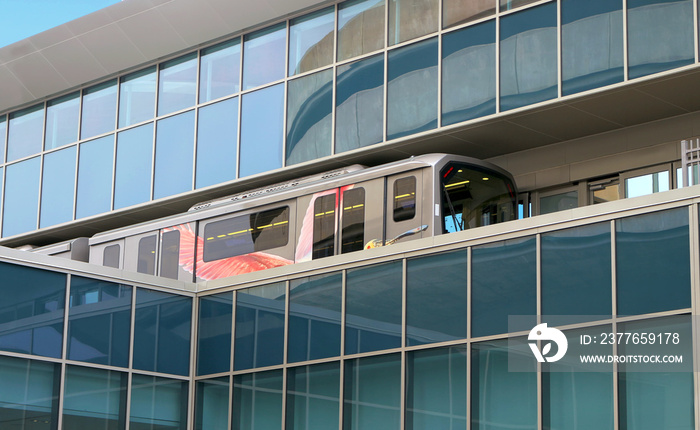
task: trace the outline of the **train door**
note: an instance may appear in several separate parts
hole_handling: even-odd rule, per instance
[[[426,213],[424,220],[423,200],[428,198],[423,186],[423,170],[416,170],[387,177],[386,197],[386,234],[385,245],[390,245],[394,243],[429,236],[427,231],[429,224],[428,220],[430,213]]]

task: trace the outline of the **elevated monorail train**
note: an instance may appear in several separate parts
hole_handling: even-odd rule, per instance
[[[185,213],[98,234],[89,239],[89,261],[96,264],[187,281],[210,280],[397,243],[516,219],[517,191],[511,175],[494,165],[468,157],[440,154],[429,154],[370,168],[356,165],[198,204]]]

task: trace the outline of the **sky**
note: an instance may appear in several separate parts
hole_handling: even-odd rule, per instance
[[[0,0],[0,48],[85,15],[89,14],[112,4],[117,3],[121,0]]]

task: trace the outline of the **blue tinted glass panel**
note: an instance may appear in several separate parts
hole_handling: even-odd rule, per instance
[[[557,83],[558,79],[557,64],[557,3],[553,2],[502,17],[500,24],[500,105],[502,111],[520,107],[557,97]]]
[[[333,35],[335,20],[335,8],[330,7],[290,21],[289,66],[289,76],[308,71],[330,64],[333,60],[333,46],[334,40]]]
[[[289,368],[287,375],[286,413],[286,430],[323,430],[337,427],[339,415],[340,377],[340,366],[337,362],[303,367]]]
[[[131,403],[129,423],[130,430],[185,430],[187,425],[188,382],[152,376],[139,375],[135,374],[132,379],[131,392]]]
[[[351,0],[343,2],[338,5],[338,62],[347,59],[378,50],[384,47],[385,35],[385,0]]]
[[[4,162],[5,158],[5,147],[7,131],[7,121],[5,115],[1,115],[0,118],[0,162]]]
[[[272,87],[242,95],[241,143],[240,166],[240,177],[248,176],[282,167],[282,152],[284,105],[284,85],[280,84]]]
[[[401,405],[401,358],[399,354],[381,356],[348,360],[344,362],[344,393],[343,430],[379,429],[386,430],[400,429]]]
[[[154,199],[170,196],[191,190],[192,186],[194,146],[194,126],[195,116],[194,111],[190,111],[158,121],[157,125],[156,144],[154,190]]]
[[[229,292],[200,298],[199,303],[199,314],[197,354],[197,375],[210,374],[229,371],[231,367],[231,351],[233,294]]]
[[[195,395],[195,414],[194,419],[195,423],[194,430],[228,429],[228,416],[230,404],[229,395],[229,376],[215,379],[197,381]]]
[[[8,351],[59,358],[62,352],[63,326],[66,282],[66,275],[58,273],[3,263],[0,263],[0,269],[4,285],[21,285],[22,288],[7,289],[3,294],[2,306],[0,310],[0,349]]]
[[[71,281],[68,335],[68,359],[122,367],[128,367],[130,329],[131,325],[131,307],[132,287],[72,275]]]
[[[39,153],[42,147],[41,143],[43,126],[44,114],[43,104],[9,114],[9,128],[7,152],[7,161],[13,161],[25,157]]]
[[[622,219],[616,222],[617,306],[619,315],[631,315],[691,307],[689,236],[688,213],[687,208],[676,209]]]
[[[387,139],[392,139],[432,129],[437,126],[438,72],[438,41],[436,37],[425,41],[390,51],[388,57],[388,98]]]
[[[46,121],[46,127],[44,149],[47,150],[59,147],[74,142],[78,141],[79,114],[80,108],[80,94],[78,92],[47,102]]]
[[[407,260],[407,290],[406,294],[407,341],[408,345],[413,345],[467,338],[467,253],[465,249],[454,252],[434,255]],[[440,272],[440,276],[434,275]]]
[[[199,109],[198,118],[196,170],[196,189],[229,181],[236,178],[237,162],[238,118],[238,97],[210,105]]]
[[[4,191],[5,195],[3,207],[3,237],[6,237],[34,230],[37,226],[40,179],[40,156],[19,163],[7,166]]]
[[[130,129],[117,134],[117,153],[114,198],[114,208],[117,209],[149,201],[151,192],[151,176],[153,153],[153,124],[149,123],[142,126]]]
[[[188,375],[189,371],[190,341],[190,333],[192,309],[192,298],[142,289],[137,289],[136,302],[134,338],[133,367],[142,370],[181,375]]]
[[[281,364],[283,362],[285,317],[285,287],[283,283],[263,286],[237,291],[234,357],[234,371],[256,367],[262,367]]]
[[[73,220],[73,204],[75,193],[76,155],[77,147],[73,146],[68,148],[45,155],[44,158],[40,220],[40,228]]]
[[[114,136],[110,135],[80,145],[76,209],[76,218],[81,218],[109,211],[111,207],[112,176],[114,152]]]
[[[336,152],[343,152],[381,142],[383,138],[384,98],[384,59],[382,55],[378,55],[349,64],[338,66],[336,82],[336,131],[335,140]]]
[[[337,273],[292,280],[290,283],[288,349],[288,362],[294,362],[311,360],[340,355],[341,322],[342,275]]]
[[[474,247],[472,255],[472,330],[471,335],[475,337],[503,333],[510,331],[529,330],[536,325],[536,239],[532,238],[510,240]],[[509,327],[508,315],[519,316],[532,316],[531,320],[526,318],[521,318],[523,326]]]
[[[288,87],[287,110],[287,127],[286,164],[289,165],[320,158],[331,154],[331,132],[333,86],[332,81],[332,69],[306,76],[289,82]]]
[[[393,0],[389,2],[389,27],[388,31],[389,35],[389,45],[393,45],[399,43],[434,32],[438,30],[439,10],[439,5],[438,0]]]
[[[194,105],[196,101],[197,57],[196,52],[162,64],[160,69],[159,76],[158,115],[162,115],[184,109]]]
[[[0,387],[0,416],[3,423],[3,428],[10,430],[34,429],[39,430],[53,430],[58,418],[58,409],[60,364],[56,364],[9,357],[0,357],[0,379],[2,383]]]
[[[110,81],[83,91],[82,103],[81,134],[81,139],[85,139],[114,130],[117,118],[117,85],[116,81]]]
[[[234,376],[233,411],[232,430],[279,430],[282,426],[283,414],[282,410],[283,398],[283,370],[274,370],[272,371]]]
[[[442,52],[443,67],[442,72],[442,125],[446,125],[496,113],[496,30],[494,20],[449,33],[443,37]]]
[[[249,34],[244,36],[243,89],[245,90],[257,87],[284,78],[286,69],[285,65],[286,35],[287,31],[285,22],[257,32]]]
[[[199,102],[202,103],[213,100],[238,92],[240,88],[240,63],[241,55],[240,38],[236,39],[202,50],[200,64],[200,89]]]
[[[119,128],[142,122],[153,118],[155,114],[156,76],[156,67],[151,67],[123,77],[120,82],[119,111]]]
[[[627,4],[628,12],[627,18],[628,30],[628,54],[629,78],[635,78],[694,63],[693,18],[693,2],[689,0],[629,0]]]
[[[622,0],[563,0],[561,4],[562,24],[562,93],[567,95],[619,82],[624,78],[623,29]]]
[[[346,316],[345,339],[345,354],[361,353],[384,349],[396,348],[401,346],[402,302],[402,262],[391,263],[372,266],[365,268],[348,270],[346,282]]]
[[[126,407],[127,374],[114,371],[74,366],[66,366],[63,408],[63,429],[102,429],[115,430],[124,428]]]

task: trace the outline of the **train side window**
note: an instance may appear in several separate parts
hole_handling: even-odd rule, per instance
[[[177,230],[171,230],[163,233],[162,237],[160,271],[160,276],[167,278],[174,279],[178,278],[179,259],[180,247],[180,232]]]
[[[119,268],[120,262],[120,244],[110,245],[105,247],[103,253],[103,266],[108,267]]]
[[[398,222],[413,219],[416,212],[416,178],[412,176],[399,179],[394,182],[393,189],[393,221]]]
[[[341,243],[341,253],[347,253],[362,250],[364,246],[365,214],[365,192],[364,188],[355,188],[343,192],[342,230]]]
[[[312,254],[312,259],[322,258],[334,255],[335,235],[335,220],[336,198],[337,194],[334,194],[318,197],[314,203],[313,243]]]
[[[155,275],[155,264],[156,238],[155,234],[150,236],[144,237],[139,240],[138,251],[138,255],[137,272],[140,273]]]

